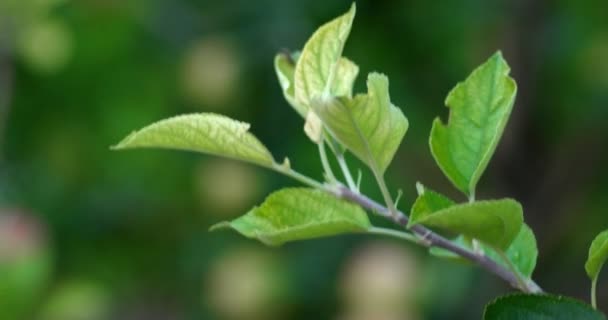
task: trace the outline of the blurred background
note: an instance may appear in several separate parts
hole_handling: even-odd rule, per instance
[[[501,281],[471,266],[439,260],[410,245],[378,237],[346,236],[295,243],[272,249],[229,232],[207,233],[210,224],[242,215],[273,189],[298,184],[269,171],[209,156],[167,151],[110,152],[107,148],[133,130],[165,117],[192,112],[218,112],[252,124],[252,130],[280,160],[288,155],[294,168],[321,179],[316,147],[302,133],[303,121],[284,101],[272,65],[274,54],[282,49],[298,50],[317,26],[348,10],[350,0],[271,1],[225,0],[0,0],[0,319],[85,320],[110,319],[337,319],[341,320],[444,319],[480,319],[484,303],[509,290]],[[443,102],[448,91],[495,51],[501,48],[520,87],[517,101],[503,140],[479,187],[479,198],[514,196],[524,204],[526,219],[537,234],[540,252],[535,278],[548,291],[587,299],[589,285],[583,269],[589,243],[596,233],[608,227],[608,17],[608,1],[552,1],[359,1],[356,21],[344,53],[362,68],[356,91],[363,91],[365,74],[376,69],[390,76],[392,101],[409,117],[411,127],[389,171],[389,186],[404,190],[400,208],[407,212],[414,199],[416,180],[463,201],[432,160],[427,142],[433,118],[448,115]],[[363,190],[380,200],[370,173],[363,171]],[[599,280],[599,305],[608,308],[608,281]]]

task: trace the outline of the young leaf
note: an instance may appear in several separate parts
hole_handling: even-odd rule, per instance
[[[410,219],[408,224],[408,228],[412,226],[417,221],[424,216],[450,207],[455,204],[452,200],[432,190],[425,187],[420,183],[418,182],[416,186],[418,193],[418,197],[412,207],[410,213]]]
[[[343,15],[321,26],[311,37],[305,45],[295,67],[295,100],[304,107],[310,107],[310,101],[325,94],[336,96],[351,96],[353,83],[358,73],[358,68],[352,61],[341,57],[344,45],[349,35],[356,10],[354,2],[349,11]]]
[[[520,274],[527,278],[530,278],[535,268],[538,254],[536,239],[532,230],[525,224],[523,224],[517,236],[505,252],[505,256],[508,258],[512,265],[516,267]],[[484,250],[488,256],[496,262],[508,268],[510,268],[497,251],[489,246],[484,246]]]
[[[231,228],[249,238],[255,238],[268,245],[280,245],[289,241],[308,239],[329,236],[346,233],[363,232],[371,227],[367,214],[359,206],[336,198],[322,191],[304,188],[288,188],[272,193],[261,206],[254,208],[246,214],[230,222],[224,222],[213,226],[211,230],[227,227]]]
[[[320,138],[318,125],[321,124],[314,120],[319,118],[313,113],[309,113],[310,107],[297,102],[295,98],[294,87],[294,83],[295,63],[299,60],[300,52],[295,52],[289,56],[282,52],[275,57],[275,69],[286,100],[296,111],[299,115],[306,119],[304,130],[307,135],[313,142],[318,143]],[[325,138],[328,144],[333,151],[338,154],[343,154],[345,151],[342,145],[337,142],[331,135],[325,132]],[[354,69],[355,73],[350,83],[344,82],[339,82],[344,86],[350,86],[347,88],[339,88],[336,94],[351,96],[352,86],[358,69]]]
[[[483,319],[486,320],[582,320],[604,320],[607,318],[603,314],[595,310],[585,303],[567,297],[546,295],[533,295],[516,294],[500,297],[486,306]]]
[[[418,215],[414,221],[410,224],[421,224],[432,227],[436,227],[446,229],[481,241],[489,245],[500,249],[504,249],[508,248],[518,234],[523,222],[522,206],[514,200],[510,199],[500,199],[502,200],[481,201],[455,205],[435,212]]]
[[[263,144],[254,136],[248,132],[250,125],[216,114],[205,113],[178,116],[157,122],[138,131],[132,133],[111,149],[152,148],[163,148],[185,150],[211,154],[249,162],[268,167],[273,165],[274,160],[271,154]]]
[[[390,101],[387,76],[372,72],[367,79],[368,93],[358,95],[353,99],[344,97],[338,98],[324,98],[316,99],[312,105],[316,114],[321,118],[324,124],[338,141],[342,143],[373,170],[380,174],[384,173],[391,161],[408,128],[408,121],[399,108],[393,105]]]
[[[298,103],[295,98],[294,80],[295,70],[295,64],[298,60],[301,52],[295,52],[290,55],[284,53],[280,53],[275,56],[274,63],[275,70],[285,98],[290,105],[304,118],[306,117],[309,109],[308,106],[305,106]]]
[[[588,276],[592,281],[596,281],[597,277],[598,277],[602,267],[608,258],[608,229],[595,236],[597,237],[593,240],[589,250],[588,258],[585,265],[585,269]]]
[[[499,51],[488,60],[476,69],[464,82],[460,83],[448,94],[445,103],[450,109],[449,123],[445,126],[438,117],[433,123],[430,139],[430,146],[432,154],[442,171],[456,187],[467,195],[472,196],[475,192],[475,187],[493,154],[500,139],[511,112],[517,90],[515,81],[508,76],[510,69]]]

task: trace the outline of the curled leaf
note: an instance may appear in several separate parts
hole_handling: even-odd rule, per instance
[[[367,80],[368,94],[358,94],[354,99],[345,97],[339,98],[321,98],[314,100],[313,105],[314,112],[318,115],[334,137],[377,173],[384,173],[394,156],[409,126],[408,121],[399,108],[391,104],[388,88],[388,78],[384,75],[376,73],[370,73]]]

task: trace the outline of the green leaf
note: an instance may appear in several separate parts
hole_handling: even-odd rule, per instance
[[[520,274],[527,278],[530,278],[535,268],[538,252],[536,241],[533,231],[525,224],[523,224],[517,236],[505,252],[505,255],[514,266],[516,267]],[[496,262],[508,268],[510,268],[497,251],[489,246],[484,246],[484,250],[488,256]]]
[[[504,249],[508,248],[518,234],[523,222],[523,214],[521,205],[517,201],[510,199],[500,199],[502,200],[480,201],[471,203],[459,204],[437,211],[426,214],[419,215],[412,220],[411,224],[422,224],[428,226],[441,228],[467,236],[471,238],[477,239],[489,245],[500,249]]]
[[[587,274],[592,281],[595,281],[599,275],[600,271],[608,257],[608,229],[595,236],[597,237],[593,240],[589,250],[588,258],[585,265],[585,269]]]
[[[213,226],[211,230],[227,227],[232,228],[247,237],[257,239],[268,245],[280,245],[286,242],[341,234],[345,233],[364,232],[371,227],[367,214],[360,207],[319,190],[303,188],[288,188],[272,193],[261,206],[254,208],[246,214],[230,222],[224,222]]]
[[[299,58],[301,52],[295,52],[289,55],[285,53],[280,53],[275,56],[274,63],[276,73],[285,98],[287,101],[302,117],[306,118],[309,108],[305,106],[298,103],[295,98],[294,80],[295,70],[295,65]]]
[[[595,310],[585,303],[567,297],[546,295],[531,295],[515,294],[501,297],[486,306],[483,320],[604,320],[607,318],[603,314]]]
[[[205,113],[178,116],[157,122],[129,135],[111,149],[152,148],[162,148],[192,151],[211,154],[249,162],[268,167],[274,165],[274,160],[271,154],[263,144],[254,136],[248,132],[250,125],[246,123],[233,120],[227,117],[215,114]]]
[[[408,224],[408,228],[412,226],[417,221],[421,218],[432,213],[445,209],[449,208],[455,204],[452,200],[432,190],[427,188],[418,182],[416,185],[418,196],[410,211],[410,220]]]
[[[430,139],[430,146],[432,154],[442,171],[457,188],[469,196],[474,196],[476,185],[487,166],[494,152],[503,132],[511,112],[517,89],[515,81],[508,76],[510,69],[499,51],[488,60],[476,69],[465,81],[460,83],[448,94],[445,103],[450,109],[449,123],[445,126],[438,117],[433,123]]]
[[[429,253],[434,256],[441,258],[465,262],[470,262],[461,256],[454,253],[445,249],[438,247],[429,247]],[[467,238],[461,235],[449,241],[453,243],[453,244],[467,249],[472,249],[472,244],[470,239],[465,239]]]
[[[356,10],[354,2],[349,11],[343,15],[327,23],[319,28],[306,43],[296,64],[294,77],[295,89],[295,99],[299,105],[310,108],[310,102],[314,99],[323,95],[340,96],[351,96],[352,87],[358,73],[358,68],[352,61],[341,57],[345,43],[349,35]]]
[[[505,255],[522,276],[529,279],[534,271],[538,254],[536,242],[533,232],[525,223],[520,230],[517,236],[505,252]],[[441,248],[435,247],[431,247],[428,252],[437,257],[455,260],[469,261],[460,256]],[[497,263],[509,269],[510,267],[496,250],[489,246],[482,244],[482,248],[487,256]],[[454,244],[473,251],[471,240],[461,235],[450,241]]]
[[[326,98],[316,99],[313,105],[314,111],[322,120],[324,124],[336,139],[343,144],[374,171],[381,174],[386,170],[399,146],[408,128],[408,121],[399,108],[393,105],[390,101],[387,76],[372,72],[367,79],[368,93],[358,95],[353,99],[345,97],[337,98]]]
[[[295,64],[298,60],[301,52],[295,52],[290,55],[283,53],[281,53],[275,56],[275,70],[281,86],[282,87],[284,96],[287,101],[299,115],[306,119],[305,131],[307,135],[313,142],[318,143],[318,132],[310,132],[310,129],[317,129],[315,121],[310,121],[309,118],[314,120],[314,113],[309,113],[310,107],[307,105],[303,105],[297,102],[295,98],[294,87],[294,82]],[[338,154],[343,154],[345,151],[342,145],[337,142],[330,134],[325,133],[325,138],[332,151]],[[336,94],[346,95],[350,96],[352,91],[352,86],[358,70],[357,68],[354,75],[348,85],[348,81],[340,83],[344,86],[350,85],[350,88],[341,88]]]
[[[417,182],[416,187],[418,194],[418,196],[410,211],[410,219],[407,227],[409,228],[415,224],[413,222],[418,220],[424,216],[450,207],[456,204],[452,200],[439,193],[427,188],[419,182]],[[460,256],[452,252],[439,247],[430,247],[429,250],[430,254],[437,257],[446,259],[467,261]],[[464,248],[471,248],[471,243],[470,239],[465,239],[466,237],[461,235],[450,241],[454,244]]]

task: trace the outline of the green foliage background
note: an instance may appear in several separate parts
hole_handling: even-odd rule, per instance
[[[211,157],[165,151],[109,152],[108,147],[134,129],[173,115],[195,112],[218,112],[253,124],[251,130],[280,159],[288,155],[295,168],[320,179],[316,148],[302,132],[302,120],[284,100],[273,67],[273,56],[283,48],[297,50],[320,24],[347,10],[351,1],[214,1],[2,0],[0,4],[0,213],[0,244],[0,299],[13,308],[0,308],[1,319],[369,319],[480,319],[484,304],[508,289],[498,280],[464,265],[440,261],[409,245],[372,237],[348,236],[291,244],[272,250],[230,233],[207,233],[213,223],[238,217],[260,202],[274,188],[296,184],[271,172]],[[427,142],[434,117],[448,115],[443,101],[451,88],[495,51],[501,48],[519,86],[517,99],[504,137],[477,190],[477,198],[511,197],[522,201],[527,222],[536,233],[540,254],[534,278],[548,291],[586,299],[588,283],[583,266],[591,239],[608,225],[608,129],[608,30],[606,1],[465,1],[358,1],[358,15],[344,53],[359,64],[362,75],[378,70],[391,78],[391,100],[404,111],[410,122],[408,134],[387,172],[390,187],[404,189],[400,208],[406,211],[415,199],[415,180],[421,180],[453,198],[461,199],[433,162]],[[370,173],[364,171],[363,190],[379,199]],[[599,280],[599,307],[608,305],[608,285]],[[366,91],[363,77],[356,83],[357,93]]]

